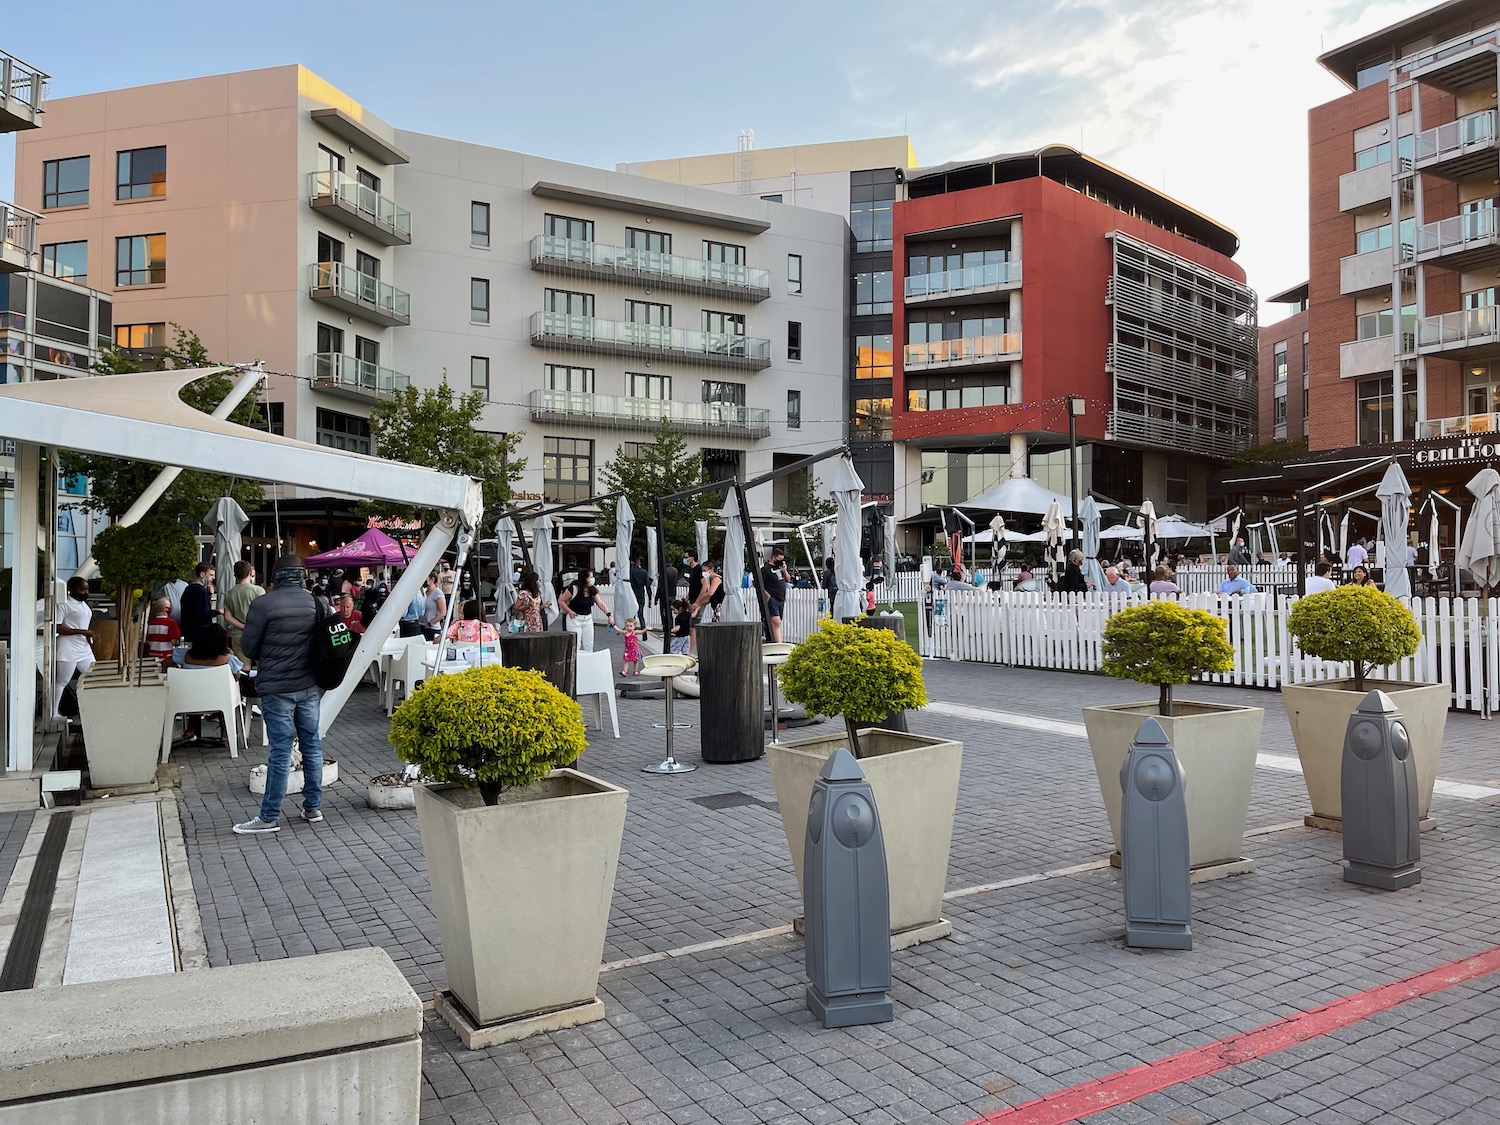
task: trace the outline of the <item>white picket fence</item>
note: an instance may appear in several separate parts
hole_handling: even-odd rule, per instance
[[[1076,671],[1099,671],[1102,663],[1102,632],[1109,615],[1146,600],[1137,596],[1001,592],[965,587],[950,587],[935,593],[934,604],[919,613],[919,651],[925,657]],[[1486,610],[1477,599],[1424,598],[1407,600],[1423,637],[1416,655],[1372,674],[1393,680],[1449,683],[1453,708],[1473,711],[1500,707],[1500,632],[1489,624],[1500,612],[1500,599],[1491,599]],[[1207,610],[1226,619],[1236,662],[1232,672],[1203,677],[1205,681],[1267,688],[1351,674],[1347,666],[1303,656],[1286,629],[1287,616],[1297,599],[1270,595],[1222,598],[1214,594],[1185,594],[1178,600],[1187,607]]]
[[[819,616],[829,616],[827,601],[818,590],[789,589],[783,616],[783,636],[786,641],[799,642],[815,631]],[[759,621],[758,603],[753,589],[739,589],[738,594],[745,609],[745,619]],[[645,610],[645,627],[653,632],[659,630],[660,608],[654,603]],[[608,586],[599,588],[601,606],[612,608],[614,603],[613,590]],[[685,585],[679,589],[679,596],[685,596]],[[616,626],[623,626],[623,620],[616,620]],[[883,600],[878,608],[884,608]]]

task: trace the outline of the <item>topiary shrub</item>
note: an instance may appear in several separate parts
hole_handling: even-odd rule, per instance
[[[137,607],[144,609],[149,593],[164,583],[189,572],[199,560],[199,546],[190,531],[182,524],[164,514],[152,514],[129,526],[115,524],[104,529],[95,539],[93,552],[106,590],[114,591],[120,630],[119,663],[121,681],[128,680],[137,655],[139,635]]]
[[[398,707],[393,716],[389,740],[403,761],[418,765],[425,780],[477,787],[486,805],[495,805],[504,787],[525,787],[577,759],[587,746],[580,705],[558,690],[539,672],[491,665],[456,673],[431,676]]]
[[[829,618],[819,623],[819,630],[794,647],[779,675],[784,698],[804,706],[809,713],[843,717],[855,757],[861,756],[856,727],[884,721],[890,713],[922,707],[927,701],[920,660],[915,651],[892,631],[840,624]]]
[[[1233,667],[1233,651],[1227,636],[1227,621],[1205,611],[1188,609],[1173,601],[1161,600],[1130,607],[1111,615],[1103,631],[1103,671],[1110,676],[1159,686],[1159,714],[1172,716],[1172,686],[1187,683],[1196,674],[1229,672]]]
[[[1288,616],[1288,629],[1305,654],[1327,660],[1353,663],[1354,690],[1364,692],[1364,680],[1369,670],[1415,654],[1422,638],[1413,614],[1401,601],[1373,587],[1347,585],[1300,599]]]

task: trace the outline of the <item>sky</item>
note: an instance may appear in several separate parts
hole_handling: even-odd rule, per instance
[[[53,0],[9,8],[0,30],[0,48],[51,74],[50,98],[299,61],[396,126],[591,165],[733,150],[740,129],[753,129],[757,148],[909,133],[921,164],[1023,150],[1054,142],[1075,146],[1222,222],[1241,235],[1240,263],[1262,298],[1307,279],[1306,110],[1346,91],[1315,62],[1318,54],[1432,6],[1436,0],[949,0],[940,5],[882,0],[765,0],[761,3],[551,0],[547,3],[351,0],[243,5],[140,1],[123,20],[117,3]],[[0,137],[0,197],[14,184],[13,141]],[[1262,304],[1263,324],[1286,310]]]

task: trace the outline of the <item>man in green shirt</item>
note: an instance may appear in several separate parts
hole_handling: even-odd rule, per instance
[[[251,602],[266,592],[261,586],[254,584],[255,572],[250,563],[242,560],[235,562],[233,570],[235,585],[225,594],[222,615],[222,620],[229,630],[232,650],[241,660],[245,660],[241,645],[241,638]]]

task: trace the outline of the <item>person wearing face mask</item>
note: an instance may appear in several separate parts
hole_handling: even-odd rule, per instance
[[[92,646],[95,636],[92,630],[92,611],[87,603],[88,585],[84,579],[75,576],[67,582],[67,598],[56,607],[52,690],[50,715],[54,718],[59,718],[59,707],[64,691],[74,676],[86,673],[95,661]]]

